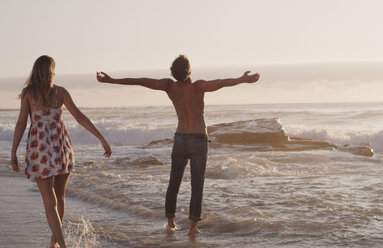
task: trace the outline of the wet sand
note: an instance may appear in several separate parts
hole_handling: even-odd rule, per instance
[[[9,247],[15,248],[20,247],[48,247],[49,243],[49,238],[51,234],[49,227],[46,220],[45,213],[41,196],[34,182],[28,180],[22,176],[3,173],[0,176],[0,196],[1,200],[0,209],[0,234],[0,247],[6,248]]]

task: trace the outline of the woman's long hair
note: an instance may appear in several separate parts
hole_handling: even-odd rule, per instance
[[[55,63],[54,59],[46,55],[42,55],[35,62],[33,66],[32,71],[26,82],[22,93],[19,97],[23,98],[28,90],[36,101],[38,97],[42,96],[43,106],[50,106],[51,97],[53,84],[54,75]]]

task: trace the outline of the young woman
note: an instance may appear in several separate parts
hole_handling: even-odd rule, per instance
[[[35,61],[32,71],[20,96],[21,100],[21,105],[19,117],[16,125],[13,142],[11,158],[11,164],[14,171],[18,172],[19,169],[16,152],[27,125],[28,115],[31,117],[31,124],[28,135],[25,161],[26,161],[25,173],[27,177],[35,180],[41,193],[46,213],[47,220],[52,232],[51,247],[66,248],[62,230],[62,221],[64,217],[65,205],[65,192],[70,174],[74,169],[75,164],[71,141],[68,133],[62,119],[62,106],[64,105],[74,117],[77,122],[100,140],[105,151],[104,156],[109,158],[111,154],[111,148],[105,139],[92,123],[76,106],[67,90],[64,88],[53,84],[55,64],[54,59],[45,55],[40,57]]]

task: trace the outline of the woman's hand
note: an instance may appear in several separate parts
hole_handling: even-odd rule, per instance
[[[104,155],[107,159],[108,158],[111,156],[112,152],[110,147],[108,143],[104,138],[101,142],[102,142],[103,147],[105,151]]]
[[[17,157],[16,153],[12,153],[11,158],[11,164],[13,171],[18,172],[19,172],[19,169]]]

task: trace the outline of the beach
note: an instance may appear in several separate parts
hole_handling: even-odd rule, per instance
[[[43,206],[39,192],[34,190],[31,183],[18,176],[11,174],[2,174],[0,178],[1,182],[1,187],[0,196],[2,200],[0,206],[0,220],[2,228],[1,227],[0,247],[39,247],[46,246],[46,237],[45,233],[49,232],[49,228],[47,223],[43,218],[45,215]]]
[[[62,230],[67,248],[152,248],[156,247],[247,248],[383,248],[383,31],[383,1],[339,0],[310,1],[300,0],[266,0],[124,1],[58,1],[2,0],[0,11],[1,40],[0,77],[0,248],[38,248],[51,246],[51,229],[48,223],[41,195],[35,181],[26,178],[36,172],[46,175],[72,169],[65,193],[66,209]],[[165,202],[169,217],[173,214],[174,194],[173,177],[169,185],[171,169],[175,172],[184,150],[201,166],[192,170],[204,179],[192,177],[190,161],[186,165],[176,202],[175,220],[176,230],[169,230],[173,220],[165,217]],[[18,142],[27,116],[29,120],[17,151],[20,173],[13,172],[10,160],[15,161],[13,139]],[[187,235],[196,229],[189,217],[202,220],[198,223],[199,235]],[[200,215],[200,193],[193,192],[193,205],[191,189],[201,188],[203,182],[202,210]],[[196,140],[204,137],[204,126],[208,136],[200,147]],[[56,233],[57,239],[63,244],[61,236]],[[175,138],[176,129],[182,138]],[[208,147],[206,168],[204,159]]]
[[[200,227],[203,234],[193,237],[187,236],[190,193],[190,169],[187,165],[178,198],[176,222],[180,230],[172,234],[165,231],[164,202],[170,170],[170,155],[177,118],[171,106],[113,108],[87,108],[81,109],[96,125],[113,147],[113,156],[109,159],[102,158],[102,146],[89,134],[64,110],[64,119],[74,146],[77,170],[72,174],[68,187],[66,213],[63,225],[68,247],[289,247],[380,247],[383,242],[383,128],[383,103],[320,103],[314,104],[211,105],[206,106],[206,114],[210,143]],[[0,110],[0,195],[2,199],[0,206],[0,247],[48,247],[51,234],[46,219],[40,194],[34,182],[26,179],[21,171],[18,175],[10,170],[9,159],[14,127],[18,114],[18,110]],[[26,135],[17,151],[22,171]]]
[[[43,203],[37,187],[33,181],[25,180],[24,176],[7,173],[2,173],[0,177],[1,185],[0,196],[2,200],[0,207],[0,218],[1,226],[0,247],[48,247],[51,232],[45,217],[45,213]],[[85,220],[82,214],[86,215],[85,213],[86,209],[78,205],[72,198],[68,198],[66,203],[69,210],[67,214],[68,218],[78,220],[74,223],[70,221],[64,222],[65,233],[68,241],[69,247],[103,247],[100,243],[96,241],[96,236],[93,232],[91,224]],[[80,215],[79,219],[75,215]]]

